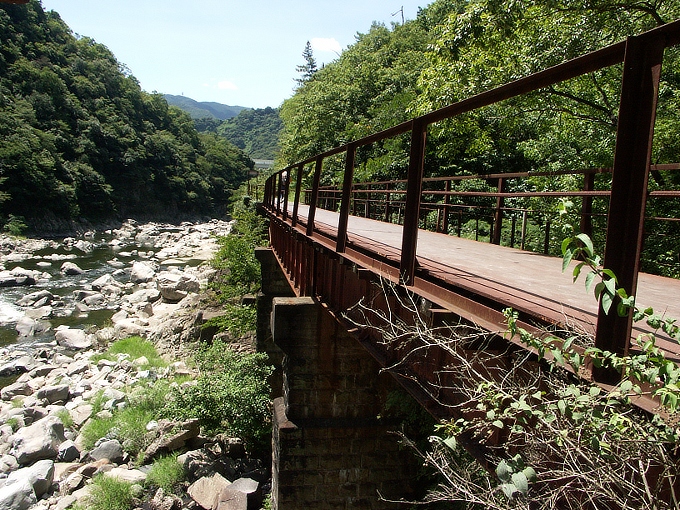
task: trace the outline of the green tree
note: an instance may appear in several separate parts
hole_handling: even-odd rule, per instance
[[[305,63],[296,67],[296,71],[302,75],[296,81],[300,86],[311,80],[317,71],[317,66],[316,61],[313,55],[313,50],[309,41],[307,41],[304,49],[302,55],[305,61]]]

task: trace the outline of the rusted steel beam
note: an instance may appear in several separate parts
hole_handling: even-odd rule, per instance
[[[319,185],[323,162],[323,157],[317,157],[316,160],[313,181],[311,202],[309,205],[306,236],[312,236],[314,229],[314,220],[319,194]]]
[[[406,285],[411,285],[415,276],[418,229],[419,223],[420,200],[422,189],[422,182],[424,167],[424,160],[427,131],[427,125],[419,119],[414,119],[412,126],[412,136],[411,141],[406,200],[403,232],[400,270],[401,276]]]
[[[587,234],[591,238],[593,234],[592,225],[592,212],[593,196],[584,196],[582,201],[580,227],[580,232]],[[589,192],[594,190],[594,181],[595,173],[584,174],[584,181],[583,192]]]
[[[357,145],[351,144],[347,147],[345,166],[341,203],[336,250],[339,254],[345,251],[347,240],[347,230],[354,171]]]
[[[619,285],[630,295],[634,295],[636,291],[641,249],[645,204],[659,82],[664,50],[664,41],[654,38],[631,37],[626,42],[626,46],[613,172],[604,266],[617,275]],[[627,352],[630,339],[632,323],[632,310],[622,318],[613,310],[606,315],[600,306],[595,343],[598,348],[622,354]],[[596,378],[605,382],[610,381],[618,375],[598,370],[595,374]]]
[[[492,243],[500,246],[502,230],[502,220],[503,214],[502,210],[504,206],[504,199],[503,195],[505,184],[505,179],[501,177],[498,180],[498,186],[497,188],[498,192],[496,196],[496,205],[494,213],[493,236]]]
[[[304,165],[301,164],[297,166],[297,174],[294,201],[291,223],[292,226],[295,227],[297,223],[298,219],[299,204],[300,200],[303,173]]]

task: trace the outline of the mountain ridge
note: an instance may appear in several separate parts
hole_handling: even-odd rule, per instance
[[[226,120],[236,117],[240,112],[252,108],[241,106],[231,106],[216,102],[208,102],[198,101],[188,97],[181,95],[163,94],[169,105],[178,107],[188,113],[193,119],[208,118],[215,118],[219,120]]]

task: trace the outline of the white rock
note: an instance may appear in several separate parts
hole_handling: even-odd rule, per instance
[[[39,498],[49,490],[54,478],[54,462],[51,460],[41,460],[28,467],[20,469],[10,474],[7,480],[7,484],[16,483],[24,479],[28,479],[32,486],[36,497]]]
[[[16,483],[10,484],[0,488],[0,510],[26,510],[37,503],[37,499],[33,487],[28,479],[22,479]]]
[[[71,349],[89,349],[93,344],[91,335],[87,335],[84,330],[71,328],[60,328],[57,329],[55,336],[57,343],[62,346]]]
[[[65,440],[63,424],[59,419],[53,416],[49,416],[39,420],[30,426],[19,429],[12,437],[12,446],[10,452],[17,460],[19,464],[24,465],[43,459],[54,459],[57,455],[59,445]]]

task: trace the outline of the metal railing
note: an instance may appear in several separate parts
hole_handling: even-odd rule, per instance
[[[452,183],[469,177],[424,178],[427,129],[431,124],[566,81],[585,74],[623,63],[621,94],[610,190],[594,191],[590,177],[597,171],[586,171],[583,189],[571,192],[541,192],[540,196],[573,196],[583,198],[582,225],[586,230],[592,214],[587,205],[596,197],[609,196],[604,265],[616,274],[620,285],[631,295],[635,293],[642,243],[642,233],[650,167],[651,150],[661,66],[665,48],[680,44],[680,20],[640,35],[469,98],[289,166],[271,176],[265,184],[264,208],[272,215],[296,225],[300,219],[298,213],[304,191],[309,208],[306,218],[306,236],[315,236],[315,210],[324,199],[340,212],[335,249],[340,255],[346,251],[348,216],[359,209],[362,201],[356,198],[364,194],[363,206],[369,210],[379,202],[370,196],[382,193],[383,219],[398,209],[403,229],[399,271],[404,286],[412,285],[416,274],[416,253],[422,212],[433,208],[444,213],[437,223],[446,225],[449,212],[459,205],[445,202],[455,196],[473,196],[495,199],[492,242],[497,241],[502,228],[503,201],[507,198],[528,197],[534,194],[505,193],[503,182],[514,174],[494,174],[483,179],[497,179],[497,191],[459,192],[451,189]],[[406,179],[387,183],[353,183],[357,148],[410,132],[410,152]],[[599,348],[622,353],[627,350],[631,331],[631,316],[622,317],[599,312],[595,342]],[[342,187],[335,190],[320,185],[325,160],[343,153],[345,161]],[[313,165],[312,183],[309,191],[302,190],[306,165]],[[424,202],[421,197],[426,194],[443,198],[442,204]],[[428,184],[437,181],[444,183],[442,190],[427,190]],[[373,189],[384,184],[385,190]],[[291,212],[288,207],[289,201],[293,204]]]

